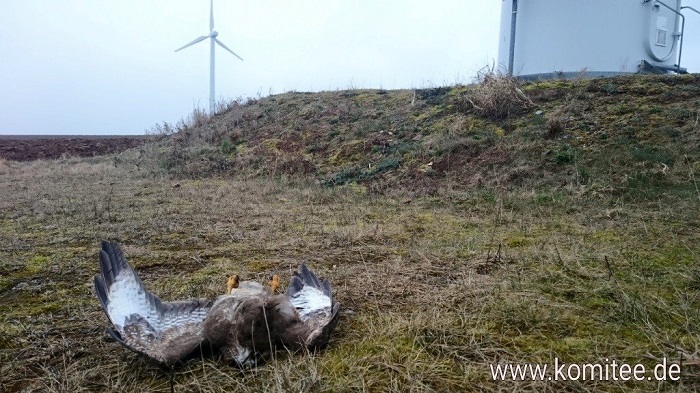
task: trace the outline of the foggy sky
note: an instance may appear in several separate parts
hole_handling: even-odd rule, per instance
[[[156,0],[82,1],[27,0],[0,2],[0,134],[141,134],[155,123],[174,122],[187,115],[196,106],[208,109],[209,85],[209,40],[175,53],[176,49],[209,32],[209,0]],[[314,91],[353,88],[420,88],[470,82],[478,70],[497,61],[501,0],[449,0],[419,1],[338,0],[248,1],[214,1],[215,28],[221,41],[243,58],[243,63],[217,46],[216,53],[216,86],[218,98],[254,97],[291,91]],[[682,66],[700,73],[700,17],[688,16]],[[700,2],[691,0],[683,4],[700,7]]]

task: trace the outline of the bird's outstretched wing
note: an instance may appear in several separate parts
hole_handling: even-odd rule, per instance
[[[176,302],[162,302],[158,297],[146,290],[142,282],[128,263],[117,243],[113,242],[103,241],[99,254],[101,274],[94,277],[96,292],[103,309],[112,323],[113,328],[108,328],[109,334],[124,346],[161,363],[172,364],[184,358],[198,348],[204,341],[202,324],[212,304],[209,300],[204,299]]]
[[[291,279],[290,284],[285,294],[272,299],[269,306],[272,310],[275,328],[279,340],[286,346],[290,348],[315,348],[324,346],[328,341],[338,321],[339,304],[333,300],[331,284],[325,280],[319,280],[315,274],[302,264]]]

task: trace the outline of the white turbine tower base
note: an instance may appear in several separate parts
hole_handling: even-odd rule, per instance
[[[213,114],[215,110],[215,43],[219,45],[242,61],[244,60],[230,49],[217,38],[218,32],[214,30],[213,0],[211,0],[210,7],[210,31],[208,35],[202,36],[199,37],[175,51],[176,52],[195,44],[210,38],[210,100],[210,113]]]

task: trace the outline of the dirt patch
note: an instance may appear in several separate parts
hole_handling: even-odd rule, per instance
[[[116,153],[139,146],[148,141],[148,137],[142,136],[104,136],[82,136],[78,137],[70,136],[1,136],[0,141],[0,157],[10,160],[19,161],[27,161],[39,159],[52,159],[59,158],[64,154],[72,156],[89,157]]]

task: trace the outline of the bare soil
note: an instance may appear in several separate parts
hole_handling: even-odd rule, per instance
[[[148,141],[148,137],[144,136],[71,136],[9,135],[0,137],[0,157],[10,160],[19,161],[29,161],[39,159],[52,159],[59,158],[65,154],[69,156],[88,157],[117,153],[139,146]]]

